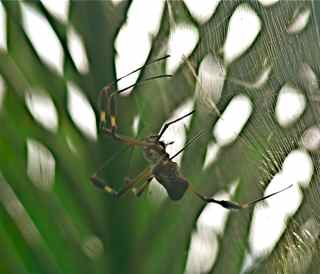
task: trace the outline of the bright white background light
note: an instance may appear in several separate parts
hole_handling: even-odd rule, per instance
[[[7,43],[6,38],[7,40],[6,33],[6,14],[4,9],[2,5],[2,3],[0,3],[0,49],[2,49],[6,50],[7,48]]]
[[[61,74],[63,70],[63,52],[62,47],[55,33],[45,18],[38,12],[34,8],[27,4],[21,3],[21,9],[22,13],[23,25],[25,31],[43,62],[47,64]]]

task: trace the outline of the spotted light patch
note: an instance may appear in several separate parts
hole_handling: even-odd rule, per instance
[[[55,173],[55,160],[51,152],[42,144],[32,139],[27,139],[27,153],[28,157],[27,166],[27,173],[29,177],[35,186],[40,189],[44,191],[49,191],[53,188]]]
[[[21,2],[22,19],[23,27],[33,46],[43,62],[52,68],[57,72],[62,75],[63,71],[63,61],[64,55],[62,47],[56,35],[51,26],[45,18],[36,10],[30,5],[23,2]],[[50,45],[50,54],[48,54],[48,45]]]
[[[235,10],[230,20],[226,39],[223,50],[224,50],[224,59],[228,64],[232,62],[246,51],[253,43],[257,37],[261,30],[262,24],[260,19],[252,8],[247,4],[242,4]]]
[[[89,138],[96,140],[97,138],[97,133],[96,120],[94,112],[88,100],[77,86],[70,81],[67,86],[68,86],[68,110],[75,125],[80,129],[83,134]]]

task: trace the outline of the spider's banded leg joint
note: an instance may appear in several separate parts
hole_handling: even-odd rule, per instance
[[[100,129],[103,129],[106,125],[106,113],[105,111],[101,111],[100,114],[100,126],[99,124]]]
[[[111,83],[107,85],[100,91],[98,99],[98,106],[100,113],[100,129],[107,127],[107,122],[108,116],[110,112],[109,107],[109,99],[112,94],[114,87],[113,83]]]
[[[116,130],[117,130],[117,126],[116,117],[115,115],[111,115],[111,129],[113,134],[115,134]]]
[[[104,186],[104,190],[113,196],[119,197],[117,196],[119,196],[119,192],[116,191],[110,187],[106,185]]]
[[[116,131],[117,129],[117,125],[116,112],[117,114],[116,107],[116,99],[115,97],[116,93],[112,94],[111,93],[109,100],[109,104],[110,118],[110,122],[111,128],[113,135]]]
[[[118,192],[113,189],[107,185],[100,179],[94,175],[90,177],[90,179],[93,184],[98,188],[103,190],[114,196],[118,196]]]

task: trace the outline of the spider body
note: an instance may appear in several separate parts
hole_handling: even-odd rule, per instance
[[[151,172],[154,177],[166,190],[170,199],[175,200],[181,199],[187,190],[189,184],[188,184],[187,180],[182,177],[179,171],[178,165],[170,159],[169,155],[166,151],[166,144],[159,140],[159,136],[155,135],[152,135],[145,139],[149,145],[143,146],[144,155],[145,159],[150,163],[151,167]]]
[[[151,135],[145,139],[146,144],[143,148],[143,153],[144,157],[150,164],[151,165],[155,165],[160,161],[164,159],[169,159],[169,155],[166,151],[166,146],[164,142],[158,140],[156,135]]]
[[[170,157],[166,150],[166,146],[172,143],[167,144],[160,140],[162,136],[169,126],[193,114],[194,110],[180,117],[175,120],[165,124],[158,135],[152,135],[141,140],[122,135],[118,133],[118,128],[116,118],[116,113],[115,96],[133,86],[133,85],[121,90],[114,90],[115,83],[111,83],[101,90],[99,97],[100,119],[100,130],[103,134],[112,138],[117,141],[130,146],[137,146],[141,148],[145,158],[149,165],[133,179],[129,178],[125,178],[125,186],[118,191],[109,186],[104,180],[98,177],[97,172],[91,177],[92,183],[97,187],[116,197],[120,197],[133,188],[139,197],[147,188],[152,179],[155,178],[166,190],[170,199],[175,201],[179,200],[183,197],[187,190],[190,191],[203,201],[209,203],[209,202],[216,203],[228,209],[240,209],[248,207],[258,202],[266,199],[283,191],[292,186],[292,185],[279,191],[255,200],[245,204],[240,204],[229,201],[221,200],[217,200],[205,196],[193,190],[189,182],[181,175],[177,163],[172,160],[195,140],[200,137],[203,132],[194,137],[180,150],[174,155]],[[165,77],[169,77],[171,75],[161,75],[148,78],[139,82]],[[129,75],[143,68],[143,66],[126,75],[116,80],[116,82]],[[165,56],[149,63],[148,65],[168,57],[169,56]],[[142,182],[142,185],[136,190],[136,185]],[[108,118],[110,126],[108,128]]]

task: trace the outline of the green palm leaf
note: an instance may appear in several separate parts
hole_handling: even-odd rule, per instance
[[[214,110],[204,111],[203,100],[193,100],[199,78],[195,79],[203,60],[210,54],[221,61],[225,55],[222,50],[227,36],[230,19],[238,7],[249,7],[261,20],[262,28],[251,46],[240,56],[227,65],[227,73],[220,99],[215,106],[222,114],[235,96],[243,95],[252,103],[252,113],[239,135],[233,142],[221,147],[214,161],[204,168],[208,146],[219,141],[210,134],[205,134],[184,152],[180,165],[181,171],[196,189],[209,196],[235,189],[230,198],[236,201],[249,201],[262,196],[266,186],[281,171],[283,163],[291,151],[301,149],[310,156],[314,169],[309,185],[301,189],[303,196],[302,204],[287,221],[287,226],[273,249],[255,257],[250,267],[244,268],[252,244],[250,239],[254,208],[228,214],[224,230],[218,234],[208,227],[202,232],[198,220],[206,205],[189,194],[177,203],[166,199],[158,203],[148,194],[139,199],[130,194],[124,198],[117,200],[95,189],[88,179],[106,159],[112,164],[104,168],[101,175],[119,189],[126,175],[133,176],[147,165],[138,149],[132,157],[127,153],[119,154],[125,147],[107,138],[87,133],[74,121],[83,114],[81,109],[73,115],[70,109],[70,87],[75,86],[90,105],[98,120],[97,98],[102,87],[116,79],[115,62],[117,55],[115,41],[127,19],[128,11],[136,1],[114,4],[110,1],[70,1],[68,21],[62,21],[52,14],[42,2],[30,1],[2,1],[0,5],[6,15],[6,49],[0,48],[0,79],[4,84],[3,101],[0,105],[0,236],[1,249],[0,273],[175,273],[319,273],[319,232],[318,147],[311,149],[304,142],[307,129],[318,124],[319,28],[318,15],[319,5],[317,1],[280,1],[267,7],[256,1],[221,1],[212,16],[206,20],[199,20],[183,1],[170,1],[165,4],[158,33],[151,40],[151,49],[147,59],[151,60],[167,54],[168,42],[174,29],[182,24],[195,27],[199,34],[199,40],[188,58],[178,68],[170,79],[160,79],[135,87],[129,96],[118,98],[118,117],[121,132],[134,137],[133,126],[135,117],[141,117],[137,130],[139,137],[157,133],[163,124],[180,107],[191,100],[197,110],[185,132],[188,140],[202,130],[210,132],[221,116]],[[55,35],[63,53],[61,72],[41,56],[25,28],[24,7],[30,7],[47,22]],[[306,100],[306,106],[302,114],[288,126],[281,126],[276,118],[277,104],[281,88],[288,83],[299,90]],[[57,112],[57,123],[48,127],[48,123],[31,112],[28,103],[29,98],[46,98]],[[69,32],[71,27],[80,35],[88,60],[87,70],[79,72],[78,65],[68,45]],[[289,32],[289,27],[298,15],[309,11],[310,15],[306,25],[301,30]],[[165,61],[142,71],[139,79],[165,73]],[[206,254],[189,251],[195,237],[200,237],[208,249]],[[268,65],[272,72],[263,84],[251,85]],[[128,41],[128,47],[132,46],[134,41]],[[280,195],[273,199],[283,200]],[[126,174],[129,165],[131,173]],[[213,247],[218,251],[214,256]]]

